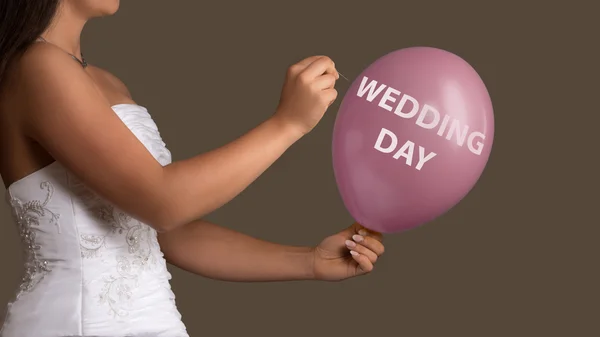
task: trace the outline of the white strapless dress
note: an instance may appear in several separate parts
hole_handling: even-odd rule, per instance
[[[92,192],[57,161],[50,165],[12,184],[7,191],[7,198],[13,211],[26,254],[25,273],[15,300],[8,304],[6,317],[0,333],[0,337],[73,337],[77,336],[112,337],[138,336],[167,337],[189,337],[182,322],[169,281],[171,277],[158,243],[156,231],[121,211]],[[131,104],[113,105],[113,110],[162,165],[171,163],[171,155],[161,138],[156,125],[144,107]]]

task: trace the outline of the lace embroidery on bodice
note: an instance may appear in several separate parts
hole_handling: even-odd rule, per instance
[[[24,202],[17,198],[13,197],[7,192],[8,203],[11,207],[14,220],[17,225],[24,250],[25,262],[25,268],[24,275],[21,282],[20,290],[17,294],[17,299],[24,292],[31,291],[40,280],[52,270],[48,266],[48,261],[42,259],[38,257],[38,252],[41,248],[36,241],[36,232],[33,227],[40,227],[40,218],[49,217],[49,223],[54,224],[57,228],[58,233],[60,233],[60,225],[58,222],[60,215],[52,212],[46,207],[52,198],[54,191],[54,186],[49,182],[45,182],[40,183],[40,188],[46,191],[46,195],[43,201],[37,200],[32,200]]]
[[[0,331],[0,337],[38,336],[43,337],[68,336],[142,336],[189,337],[175,303],[175,298],[169,282],[171,275],[159,246],[156,230],[126,213],[91,190],[57,161],[8,186],[6,195],[25,250],[25,272],[15,300],[8,305],[6,320]],[[171,153],[166,147],[153,120],[145,108],[134,104],[122,104],[111,107],[115,113],[161,165],[168,165],[171,161]]]
[[[134,299],[133,292],[139,285],[139,278],[145,271],[154,271],[160,266],[159,259],[162,255],[157,238],[157,234],[154,229],[119,210],[112,205],[100,202],[94,209],[96,215],[107,227],[104,234],[80,234],[81,257],[85,259],[102,259],[102,250],[106,248],[107,241],[112,240],[118,244],[120,242],[125,249],[120,249],[118,254],[114,258],[114,263],[116,267],[112,273],[103,277],[104,286],[98,296],[100,303],[108,306],[109,313],[115,316],[123,317],[128,315],[128,308]]]

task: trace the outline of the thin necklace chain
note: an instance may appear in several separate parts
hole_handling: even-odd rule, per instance
[[[81,53],[81,60],[72,54],[68,52],[63,49],[63,50],[75,60],[79,63],[80,63],[83,68],[86,68],[88,65],[83,55],[83,53]],[[48,41],[44,38],[40,36],[38,39],[40,41],[47,43],[54,44]]]

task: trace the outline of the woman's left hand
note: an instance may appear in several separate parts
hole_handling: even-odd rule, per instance
[[[372,271],[377,260],[384,252],[384,247],[382,243],[382,234],[371,231],[363,227],[360,224],[356,223],[341,232],[326,238],[314,249],[314,270],[315,278],[319,280],[330,281],[338,281],[357,276],[363,275]]]

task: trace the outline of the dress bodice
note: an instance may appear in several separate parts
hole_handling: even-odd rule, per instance
[[[169,284],[170,276],[154,229],[130,216],[96,194],[57,161],[9,185],[6,193],[22,242],[25,253],[24,276],[14,301],[10,303],[0,337],[123,336],[188,337],[175,303],[175,297]],[[113,105],[113,110],[161,165],[171,163],[171,154],[162,140],[156,125],[145,108],[134,104]]]

